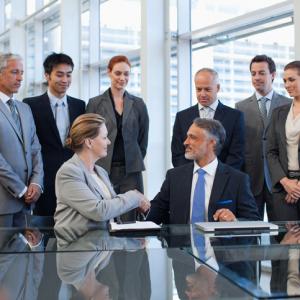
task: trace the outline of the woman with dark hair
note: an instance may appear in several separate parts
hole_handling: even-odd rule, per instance
[[[286,90],[293,99],[292,103],[277,108],[273,111],[272,116],[271,125],[267,133],[267,156],[273,188],[273,200],[274,220],[283,221],[300,219],[300,185],[299,181],[300,177],[300,161],[299,150],[300,128],[300,61],[293,61],[285,66],[284,71],[283,79]]]
[[[85,114],[76,118],[70,130],[69,137],[66,142],[69,147],[75,152],[74,156],[62,165],[57,174],[55,187],[57,199],[57,206],[54,217],[55,219],[55,228],[61,227],[66,229],[70,228],[83,229],[93,226],[104,228],[107,226],[107,221],[137,207],[143,212],[147,211],[150,207],[150,203],[141,193],[136,190],[132,190],[122,194],[116,194],[111,184],[106,171],[102,168],[95,165],[96,161],[106,157],[107,153],[107,148],[110,143],[104,118],[97,114]]]
[[[132,95],[125,90],[129,80],[131,64],[126,56],[119,55],[112,57],[107,66],[107,73],[111,82],[111,87],[101,95],[91,99],[87,106],[86,113],[98,113],[106,119],[106,125],[109,133],[108,137],[111,141],[106,158],[96,162],[108,172],[111,180],[117,193],[123,193],[132,189],[136,189],[143,193],[143,185],[142,172],[145,168],[143,160],[146,154],[148,140],[149,120],[146,106],[142,99]],[[123,221],[135,220],[137,216],[136,210],[133,210],[121,217]]]

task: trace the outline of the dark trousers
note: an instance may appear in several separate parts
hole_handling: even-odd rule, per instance
[[[266,204],[266,209],[269,222],[273,220],[273,204],[272,195],[268,189],[266,183],[264,183],[263,189],[261,193],[255,196],[256,202],[261,219],[262,221],[264,217],[264,208]]]
[[[137,172],[128,174],[126,174],[126,171],[125,166],[112,166],[110,174],[110,179],[113,185],[114,189],[117,194],[121,194],[127,192],[127,191],[136,189],[142,193],[144,192],[142,174],[141,172]],[[121,220],[124,221],[130,221],[137,220],[139,217],[137,211],[137,209],[134,209],[122,215],[121,216]]]
[[[298,200],[298,202],[294,204],[288,204],[285,199],[287,193],[283,190],[280,192],[274,192],[273,195],[273,215],[274,221],[299,221],[300,219],[300,200]]]

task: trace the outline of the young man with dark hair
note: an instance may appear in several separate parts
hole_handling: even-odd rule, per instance
[[[68,55],[61,53],[51,53],[45,60],[43,65],[46,79],[48,84],[48,88],[47,92],[39,96],[24,99],[23,101],[31,107],[36,127],[38,137],[42,147],[42,155],[44,166],[44,191],[39,202],[37,204],[34,212],[38,215],[49,216],[53,216],[56,207],[55,184],[55,179],[56,173],[60,166],[73,155],[72,151],[65,147],[65,141],[68,135],[69,130],[75,118],[85,112],[85,102],[81,100],[68,96],[66,93],[71,84],[74,65],[72,59]]]

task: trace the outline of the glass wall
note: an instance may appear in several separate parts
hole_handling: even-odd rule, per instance
[[[252,58],[258,54],[265,54],[273,58],[277,67],[277,77],[275,78],[273,88],[280,93],[286,95],[282,80],[282,72],[285,64],[294,59],[294,37],[293,26],[291,25],[286,27],[272,30],[258,34],[254,34],[245,38],[197,50],[197,44],[194,45],[196,49],[192,54],[192,73],[194,74],[199,69],[203,67],[210,67],[216,70],[219,74],[221,86],[221,90],[219,94],[219,99],[225,104],[232,106],[237,102],[249,97],[253,92],[249,68],[249,64]],[[193,99],[196,99],[194,95]]]

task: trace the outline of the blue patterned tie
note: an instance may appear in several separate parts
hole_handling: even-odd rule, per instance
[[[197,169],[198,175],[198,179],[195,187],[193,199],[192,215],[191,219],[191,223],[200,222],[204,222],[205,220],[205,183],[204,176],[206,172],[202,169]]]
[[[16,126],[21,137],[22,137],[22,130],[20,118],[17,112],[16,107],[16,106],[13,99],[9,99],[7,102],[8,105],[10,109],[12,117],[15,122]]]

